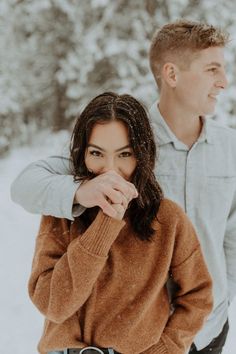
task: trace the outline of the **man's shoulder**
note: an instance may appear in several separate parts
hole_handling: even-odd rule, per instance
[[[219,149],[225,153],[229,154],[233,157],[234,161],[236,157],[236,129],[225,125],[217,121],[210,119],[209,120],[207,124],[208,126],[208,132],[212,141],[216,148],[218,146]]]
[[[235,142],[236,134],[236,129],[235,129],[217,121],[210,118],[209,120],[208,118],[208,126],[210,131],[216,136],[220,138],[221,137],[225,138],[226,137],[230,138],[228,139],[233,139]]]

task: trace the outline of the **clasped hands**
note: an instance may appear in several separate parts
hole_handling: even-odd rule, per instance
[[[132,199],[137,197],[138,193],[134,185],[130,182],[126,180],[116,172],[112,170],[99,175],[92,179],[84,182],[80,185],[76,192],[74,200],[74,204],[79,204],[87,208],[98,206],[102,209],[105,214],[113,218],[121,220],[129,204]]]

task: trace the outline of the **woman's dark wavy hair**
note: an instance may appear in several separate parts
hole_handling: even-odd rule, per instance
[[[85,164],[85,153],[91,132],[94,125],[98,123],[106,123],[116,120],[124,122],[128,128],[129,140],[137,161],[137,165],[132,175],[130,180],[135,186],[139,194],[137,198],[131,201],[125,215],[137,237],[143,240],[150,240],[154,232],[152,225],[153,220],[155,219],[163,196],[162,191],[154,175],[154,169],[156,157],[156,147],[153,134],[147,114],[143,106],[134,98],[127,94],[118,95],[112,92],[106,92],[91,100],[79,116],[76,122],[72,135],[70,149],[72,164],[72,172],[76,182],[81,181],[95,177],[87,168]],[[88,208],[82,215],[83,223],[87,226],[91,223],[94,212],[94,208]]]

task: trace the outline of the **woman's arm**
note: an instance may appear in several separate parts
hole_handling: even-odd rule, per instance
[[[58,219],[51,217],[43,217],[38,235],[29,284],[29,294],[31,299],[38,309],[50,320],[57,323],[63,322],[74,314],[81,307],[91,294],[93,286],[105,264],[110,247],[118,235],[121,229],[125,225],[124,221],[113,219],[105,215],[100,211],[94,221],[83,235],[77,236],[71,243],[69,240],[69,234],[68,221],[64,219]]]
[[[174,281],[178,286],[177,290],[173,297],[174,311],[170,317],[161,336],[160,341],[142,354],[164,353],[185,354],[192,343],[195,336],[202,327],[207,317],[212,309],[213,302],[212,295],[212,282],[203,257],[199,243],[192,225],[186,215],[180,209],[178,225],[176,229],[176,233],[175,244],[170,271]]]

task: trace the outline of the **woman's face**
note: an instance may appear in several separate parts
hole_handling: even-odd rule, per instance
[[[85,153],[85,162],[87,169],[97,175],[111,170],[115,171],[127,180],[129,180],[136,167],[137,163],[132,147],[130,145],[127,126],[122,121],[111,121],[100,124],[98,123],[93,126]]]

